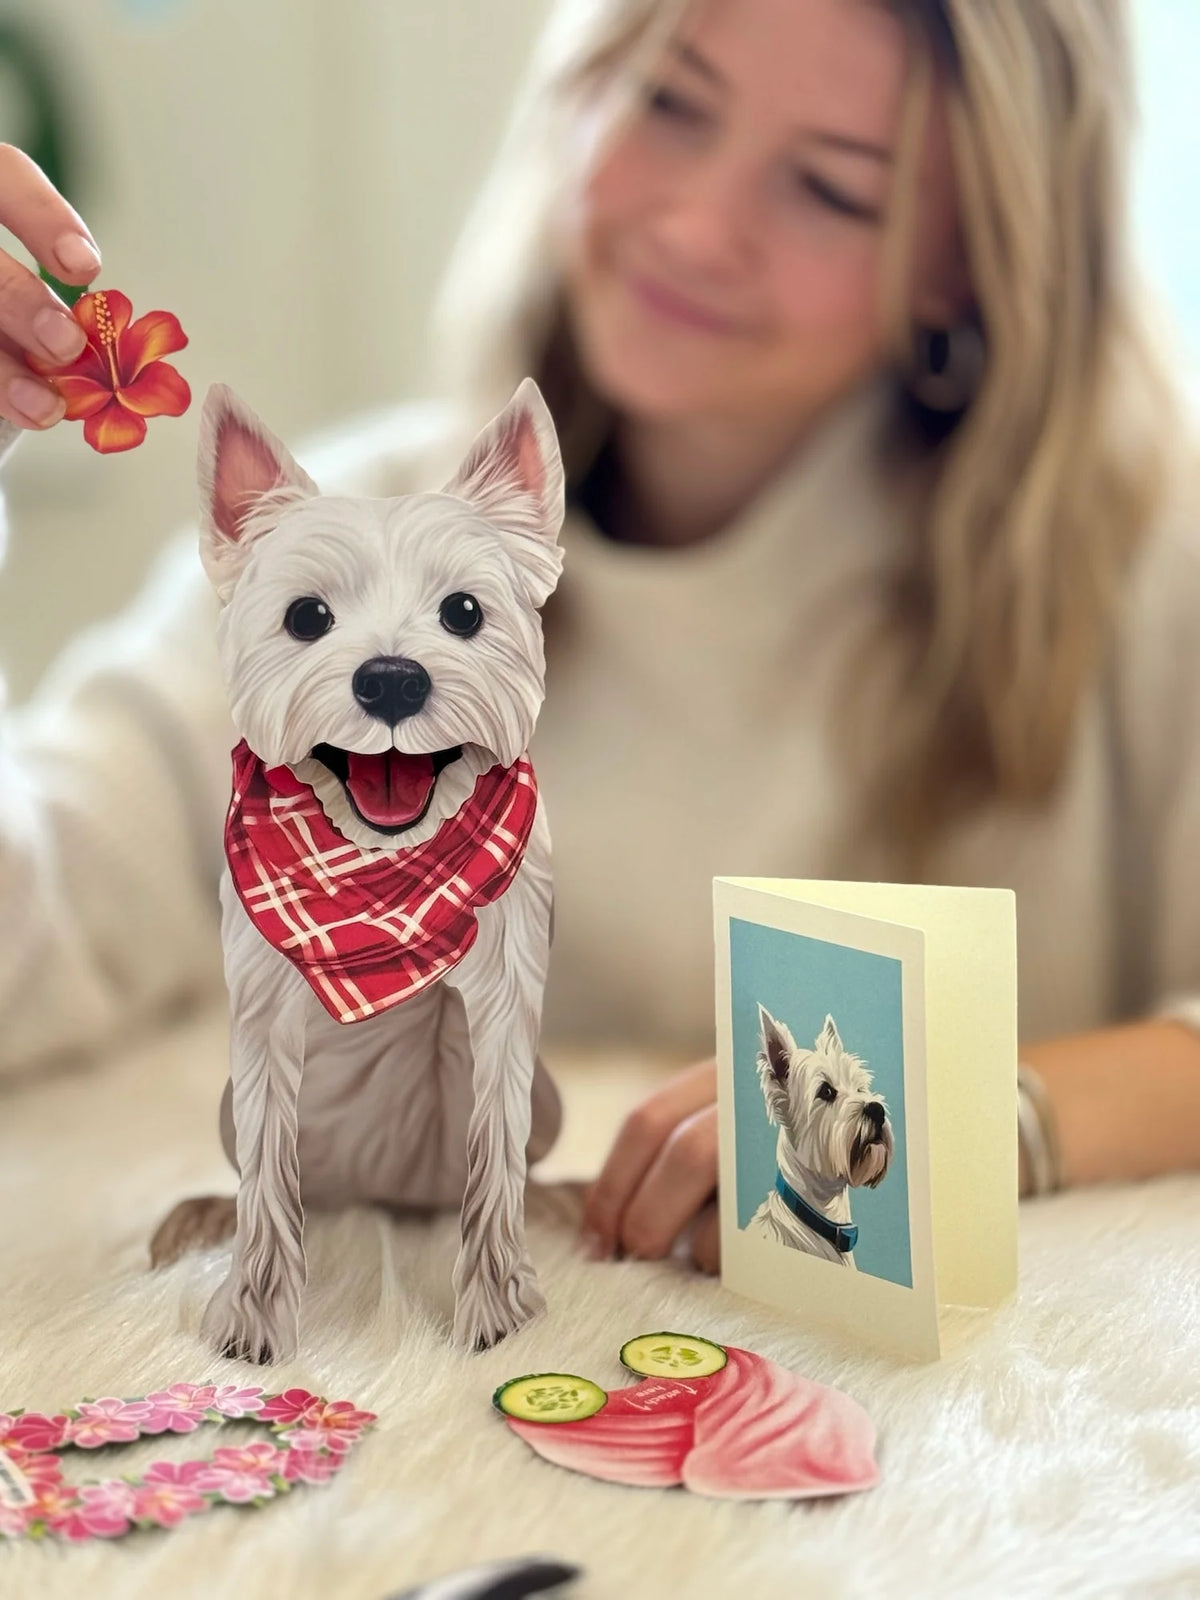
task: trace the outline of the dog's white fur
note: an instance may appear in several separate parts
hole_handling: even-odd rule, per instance
[[[480,438],[443,492],[390,499],[326,498],[258,418],[222,385],[209,392],[201,426],[202,560],[221,601],[218,648],[236,728],[267,767],[284,763],[313,787],[331,821],[349,840],[387,854],[424,842],[464,802],[479,772],[520,758],[529,743],[545,689],[540,609],[559,575],[564,476],[553,425],[536,386],[528,380]],[[454,1271],[454,1340],[467,1350],[491,1346],[545,1308],[524,1240],[525,1162],[549,1149],[560,1124],[557,1094],[536,1058],[551,921],[550,840],[540,802],[526,853],[508,892],[479,911],[477,941],[451,975],[412,999],[366,1021],[343,1026],[330,1017],[296,968],[264,940],[246,914],[226,869],[221,888],[223,942],[231,1008],[231,1074],[221,1116],[224,1144],[240,1175],[232,1267],[204,1314],[203,1330],[220,1350],[265,1363],[294,1352],[305,1267],[303,1209],[372,1201],[419,1208],[461,1205],[461,1245]],[[437,777],[427,816],[398,836],[376,831],[352,810],[339,778],[309,753],[321,742],[368,754],[464,749]],[[392,727],[361,709],[350,687],[357,667],[378,656],[406,657],[423,665],[434,687],[422,709]],[[281,625],[291,600],[315,594],[333,610],[334,627],[315,643],[298,642]],[[485,624],[466,640],[441,627],[439,602],[458,590],[478,598]]]
[[[799,1049],[788,1028],[759,1004],[760,1043],[756,1063],[769,1122],[778,1126],[777,1155],[778,1169],[793,1190],[832,1223],[850,1224],[850,1187],[876,1187],[887,1174],[894,1150],[893,1130],[884,1099],[874,1091],[871,1076],[861,1059],[845,1050],[832,1017],[828,1015],[811,1051]],[[771,1240],[854,1268],[853,1252],[841,1252],[794,1214],[774,1188],[750,1220],[749,1228]],[[868,1106],[882,1107],[882,1124],[869,1112]]]

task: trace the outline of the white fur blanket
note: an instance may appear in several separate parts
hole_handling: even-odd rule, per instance
[[[531,1245],[551,1305],[548,1316],[493,1352],[466,1358],[447,1347],[457,1218],[401,1223],[366,1210],[312,1222],[300,1359],[269,1374],[268,1387],[298,1385],[375,1410],[381,1419],[332,1486],[300,1490],[260,1510],[220,1509],[168,1533],[138,1532],[115,1544],[0,1546],[0,1597],[124,1600],[163,1595],[272,1600],[373,1600],[459,1565],[532,1550],[559,1553],[588,1569],[572,1600],[761,1597],[1139,1597],[1200,1596],[1200,1178],[1073,1194],[1025,1208],[1022,1295],[959,1352],[931,1368],[902,1367],[837,1346],[674,1265],[586,1263],[573,1255],[574,1191],[548,1187],[531,1197]],[[224,1074],[224,1022],[214,1013],[142,1042],[89,1073],[59,1074],[0,1097],[0,1406],[50,1410],[88,1395],[139,1395],[177,1380],[260,1376],[212,1357],[196,1337],[200,1313],[224,1268],[223,1252],[189,1259],[156,1276],[144,1270],[149,1232],[179,1196],[233,1188],[215,1139],[216,1105]],[[865,1496],[805,1504],[735,1504],[595,1483],[542,1462],[502,1425],[489,1404],[496,1383],[525,1372],[564,1368],[618,1386],[617,1348],[630,1335],[666,1326],[744,1345],[849,1391],[871,1412],[879,1430],[882,1484]],[[564,1062],[568,1135],[556,1172],[593,1166],[649,1066]],[[196,1454],[196,1440],[168,1438],[105,1462],[103,1472],[137,1471],[152,1456]],[[83,1456],[78,1476],[102,1470]]]

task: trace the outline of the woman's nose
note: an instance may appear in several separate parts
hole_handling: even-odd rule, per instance
[[[752,213],[753,177],[738,165],[713,154],[694,162],[664,195],[655,222],[655,234],[677,266],[718,274],[727,274],[743,267],[752,252],[754,240]]]

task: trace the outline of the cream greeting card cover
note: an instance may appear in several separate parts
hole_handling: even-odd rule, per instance
[[[935,1359],[942,1349],[949,1307],[993,1307],[1015,1290],[1017,1278],[1016,1019],[1015,899],[1008,890],[796,880],[724,878],[714,881],[718,1036],[722,1277],[727,1287],[911,1358]]]

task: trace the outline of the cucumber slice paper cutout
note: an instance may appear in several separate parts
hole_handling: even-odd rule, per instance
[[[681,1379],[708,1377],[727,1365],[727,1356],[724,1347],[699,1337],[668,1332],[640,1335],[627,1342],[620,1351],[620,1360],[627,1369],[641,1376],[657,1376]]]
[[[493,1395],[493,1404],[506,1415],[528,1423],[545,1424],[561,1424],[579,1421],[593,1416],[606,1405],[608,1397],[605,1391],[589,1380],[574,1374],[532,1374],[511,1380],[499,1387]]]
[[[573,1420],[565,1406],[555,1426],[544,1425],[554,1412],[550,1387],[563,1384],[581,1399],[585,1386],[599,1396],[604,1391],[580,1378],[558,1374],[531,1376],[501,1387],[493,1398],[510,1428],[547,1461],[598,1479],[642,1488],[682,1486],[705,1497],[740,1499],[803,1499],[865,1490],[878,1482],[874,1427],[865,1411],[842,1391],[808,1380],[755,1353],[683,1335],[657,1333],[639,1336],[621,1348],[625,1364],[685,1360],[694,1368],[724,1358],[707,1376],[673,1377],[653,1371],[629,1387],[612,1391],[596,1411]],[[530,1390],[539,1390],[535,1411],[530,1407]]]

